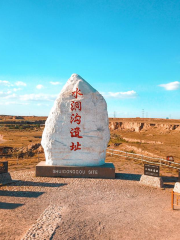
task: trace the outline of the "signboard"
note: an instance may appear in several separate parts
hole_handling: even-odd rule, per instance
[[[168,161],[173,161],[174,163],[174,157],[172,156],[167,156],[166,159]]]
[[[97,178],[114,179],[115,177],[115,169],[113,164],[111,163],[107,163],[103,165],[97,166],[90,166],[86,167],[80,166],[60,166],[46,165],[46,163],[45,162],[41,162],[36,165],[36,176],[39,177],[53,177],[78,178]]]
[[[4,161],[6,162],[0,162],[0,174],[3,173],[7,173],[8,171],[8,161]]]
[[[144,164],[144,175],[154,176],[155,177],[159,177],[159,166],[154,165]]]

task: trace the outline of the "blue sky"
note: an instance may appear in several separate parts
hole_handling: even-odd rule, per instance
[[[109,116],[124,117],[141,117],[144,108],[144,116],[164,118],[168,117],[180,119],[180,1],[163,0],[37,0],[0,0],[0,114],[23,115],[32,115],[47,116],[55,99],[70,76],[74,73],[79,74],[95,88],[104,95],[107,102]]]

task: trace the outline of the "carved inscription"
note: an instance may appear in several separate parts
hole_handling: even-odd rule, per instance
[[[73,169],[64,169],[60,170],[62,169],[59,170],[53,169],[53,174],[60,174],[73,175],[71,174],[76,175],[82,175],[86,174],[91,175],[98,175],[98,170],[93,169],[91,170],[87,170],[75,169],[77,170]]]
[[[80,134],[81,130],[80,127],[74,127],[76,128],[71,128],[70,133],[71,134],[71,138],[83,138]],[[80,125],[81,121],[81,115],[80,115],[77,113],[72,113],[70,121],[71,125],[73,122],[79,125]],[[81,111],[81,101],[71,101],[71,111]],[[71,142],[70,150],[73,151],[81,150],[81,145],[78,141],[77,143]],[[73,93],[72,91],[72,95],[76,100],[78,97],[78,95],[83,95],[80,89],[76,88],[76,89]]]

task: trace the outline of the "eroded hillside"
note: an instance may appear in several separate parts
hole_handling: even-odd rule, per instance
[[[143,131],[153,130],[155,129],[160,131],[161,132],[165,132],[169,131],[174,130],[180,131],[180,120],[159,119],[146,118],[109,118],[109,126],[110,130],[126,130],[138,132]]]
[[[109,118],[109,126],[111,133],[110,147],[113,148],[120,149],[124,151],[130,151],[141,154],[152,156],[157,156],[165,158],[170,155],[174,156],[176,162],[180,162],[180,120],[167,119],[163,119],[131,118],[130,119],[126,118]],[[116,146],[115,142],[120,142],[119,146]]]

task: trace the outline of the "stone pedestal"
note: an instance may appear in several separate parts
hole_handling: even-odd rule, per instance
[[[43,161],[36,165],[36,177],[56,177],[75,178],[97,178],[110,179],[114,179],[115,177],[115,168],[113,163],[106,163],[100,166],[91,166],[87,167],[75,166],[63,166],[51,165],[47,165],[45,161]]]
[[[10,173],[1,173],[0,176],[0,185],[2,185],[7,184],[12,182],[11,176]]]
[[[140,183],[144,185],[145,185],[158,188],[163,188],[163,181],[161,177],[155,177],[146,175],[142,175],[140,179]]]

